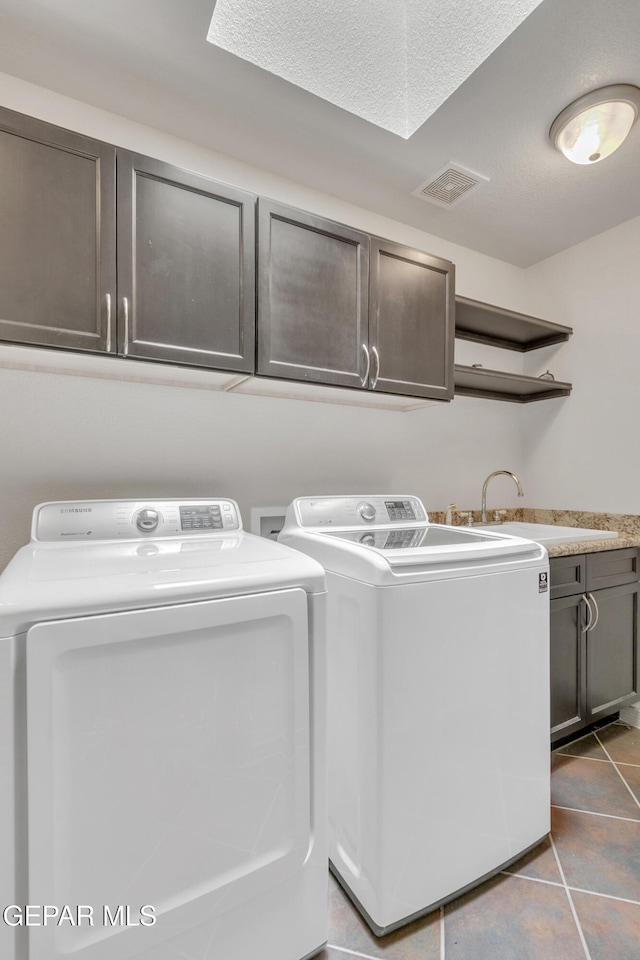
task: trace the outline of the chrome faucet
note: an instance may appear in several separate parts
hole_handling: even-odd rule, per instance
[[[490,481],[495,477],[501,475],[510,476],[517,486],[518,497],[523,497],[524,493],[520,482],[516,475],[510,471],[504,470],[497,470],[492,473],[485,479],[482,490],[481,515],[481,523],[487,524],[486,503],[487,488]]]

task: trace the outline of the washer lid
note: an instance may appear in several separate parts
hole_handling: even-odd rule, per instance
[[[223,533],[180,539],[153,539],[106,542],[33,542],[19,550],[0,577],[0,637],[17,635],[35,623],[47,620],[217,598],[298,586],[310,593],[323,592],[324,572],[315,561],[279,543],[239,531],[232,534]]]
[[[365,532],[361,530],[317,532],[317,536],[347,543],[357,548],[373,552],[383,557],[391,567],[435,564],[448,560],[456,562],[495,557],[503,557],[530,553],[533,544],[529,541],[519,538],[434,524],[412,528],[376,528]]]
[[[404,528],[379,527],[364,531],[362,529],[338,531],[318,531],[319,535],[328,536],[373,548],[382,552],[426,548],[431,550],[437,547],[495,541],[496,535],[485,535],[479,531],[472,531],[440,525],[430,524],[425,526]],[[390,553],[389,558],[392,563],[394,554]]]
[[[482,574],[504,572],[530,564],[547,563],[547,553],[543,546],[524,539],[470,530],[461,530],[439,525],[428,525],[420,528],[325,531],[290,530],[281,536],[284,542],[314,558],[328,571],[369,584],[385,586],[403,583],[478,576]]]
[[[538,563],[547,561],[546,549],[530,541],[480,529],[430,524],[423,504],[416,496],[404,494],[313,497],[298,498],[289,506],[279,540],[318,560],[326,570],[376,585],[389,585],[405,582],[479,575],[493,565],[502,572],[511,564],[516,566],[531,562]]]

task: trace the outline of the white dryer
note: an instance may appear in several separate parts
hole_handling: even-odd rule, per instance
[[[232,500],[200,500],[64,502],[43,504],[34,511],[31,543],[19,550],[0,578],[0,909],[0,956],[5,960],[131,960],[249,960],[296,960],[319,952],[326,940],[326,866],[324,774],[324,574],[318,563],[277,543],[244,533],[238,508]]]
[[[312,497],[297,499],[288,509],[280,540],[318,560],[327,572],[329,848],[333,870],[376,934],[386,933],[433,909],[499,871],[545,837],[550,829],[548,557],[543,547],[528,541],[475,529],[431,525],[420,499],[405,495],[386,496]]]

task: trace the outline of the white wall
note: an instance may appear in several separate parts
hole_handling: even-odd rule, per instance
[[[640,514],[640,218],[632,219],[528,269],[532,306],[548,319],[574,326],[574,335],[567,345],[528,355],[529,372],[534,376],[549,367],[558,378],[573,382],[573,396],[550,404],[530,404],[523,412],[523,469],[530,495],[528,502],[543,507]]]
[[[347,491],[416,492],[433,509],[442,509],[451,499],[461,506],[478,506],[483,478],[494,469],[507,468],[523,474],[522,411],[514,405],[461,398],[447,404],[409,413],[383,412],[299,401],[236,396],[191,389],[106,381],[0,369],[0,569],[27,536],[32,506],[45,499],[155,495],[223,495],[237,498],[248,522],[249,506],[284,503],[296,495]],[[0,75],[0,103],[7,107],[152,156],[448,258],[456,263],[458,293],[528,312],[532,293],[521,269],[458,246],[189,143],[5,75]],[[493,495],[502,506],[517,502],[509,481],[498,480]],[[519,355],[501,351],[500,362],[506,370],[521,362]],[[548,407],[540,416],[539,430],[554,414]],[[528,503],[534,504],[525,472],[523,476]]]

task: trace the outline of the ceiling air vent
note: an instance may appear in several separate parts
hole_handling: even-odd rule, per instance
[[[453,162],[449,162],[412,192],[414,196],[442,207],[452,207],[483,183],[488,182],[488,178]]]

